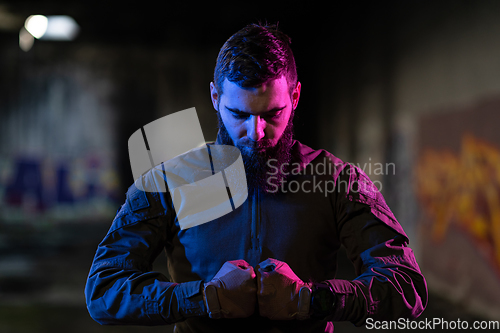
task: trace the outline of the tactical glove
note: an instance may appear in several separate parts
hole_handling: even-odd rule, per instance
[[[270,258],[260,263],[257,267],[258,297],[259,312],[261,316],[276,320],[284,320],[297,319],[301,320],[309,318],[310,305],[311,301],[311,285],[302,281],[292,270],[287,263],[274,259]]]
[[[253,268],[244,260],[237,260],[233,261],[227,261],[210,282],[204,284],[204,297],[207,310],[210,317],[215,319],[222,318],[243,318],[248,317],[254,313],[257,300],[257,290],[256,275]]]

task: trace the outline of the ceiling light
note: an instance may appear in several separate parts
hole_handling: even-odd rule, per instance
[[[42,15],[31,15],[26,19],[25,23],[25,27],[28,32],[34,37],[38,39],[42,37],[46,32],[48,27],[48,18]]]
[[[32,15],[26,20],[25,25],[26,30],[34,37],[38,39],[68,41],[73,40],[78,35],[80,28],[73,18],[65,15],[48,16],[38,15]]]

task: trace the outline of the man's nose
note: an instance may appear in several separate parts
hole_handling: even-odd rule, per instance
[[[265,120],[263,119],[259,116],[252,115],[248,121],[247,133],[247,137],[251,138],[254,141],[258,141],[264,137],[265,136],[265,132],[264,132],[266,124]]]

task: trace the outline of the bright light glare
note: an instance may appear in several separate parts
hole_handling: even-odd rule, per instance
[[[25,27],[28,32],[34,37],[38,39],[42,37],[46,32],[48,27],[48,18],[42,15],[31,15],[26,19],[25,23]]]
[[[24,27],[22,28],[21,29],[19,35],[19,45],[22,50],[26,52],[30,50],[32,47],[34,42],[34,38]]]
[[[65,15],[46,16],[40,15],[32,15],[26,20],[25,25],[26,30],[34,37],[38,39],[51,40],[58,40],[69,41],[74,39],[78,35],[80,28],[73,18]]]
[[[40,39],[60,40],[64,40],[69,41],[74,39],[77,35],[80,29],[78,25],[73,18],[65,15],[61,15],[57,16],[48,16],[48,25],[45,34]]]

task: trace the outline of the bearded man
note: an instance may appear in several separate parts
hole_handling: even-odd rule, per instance
[[[210,222],[182,230],[168,193],[145,193],[131,185],[126,202],[118,213],[109,232],[99,246],[87,281],[86,292],[87,307],[92,317],[101,324],[175,325],[174,332],[333,332],[333,321],[350,321],[356,325],[363,325],[367,319],[386,320],[418,317],[427,304],[427,286],[408,244],[408,238],[372,182],[361,170],[322,150],[314,150],[293,139],[293,117],[301,91],[289,38],[275,27],[254,24],[245,27],[229,38],[220,50],[215,69],[214,80],[210,85],[211,98],[219,120],[219,132],[215,145],[234,145],[241,151],[248,183],[248,198],[240,207]],[[355,280],[336,279],[337,253],[343,244],[358,276]],[[162,250],[166,252],[171,278],[152,270],[151,264]]]

